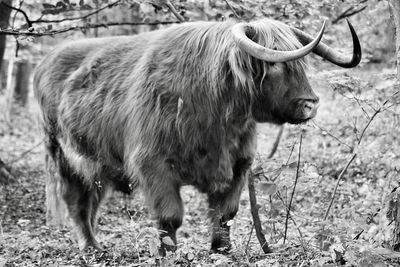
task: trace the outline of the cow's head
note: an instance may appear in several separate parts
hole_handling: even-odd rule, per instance
[[[303,32],[276,21],[263,20],[252,23],[240,23],[235,25],[232,30],[236,42],[241,49],[253,57],[252,61],[254,89],[252,93],[251,114],[257,122],[292,123],[301,123],[313,118],[317,113],[319,99],[312,89],[305,73],[305,64],[304,57],[312,51],[335,64],[347,68],[356,66],[361,61],[361,48],[356,33],[349,22],[349,26],[353,39],[353,54],[351,58],[347,58],[343,55],[334,51],[320,41],[325,27],[325,22],[316,38],[312,38]]]

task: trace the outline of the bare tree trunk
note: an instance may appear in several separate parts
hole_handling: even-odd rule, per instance
[[[8,27],[9,20],[11,11],[12,10],[8,8],[1,4],[1,2],[3,2],[11,6],[12,2],[12,0],[2,0],[4,1],[0,1],[0,28],[4,28]],[[4,34],[0,34],[0,74],[1,74],[2,63],[6,46],[6,35]],[[0,80],[2,78],[0,75]],[[0,84],[1,86],[1,82]]]
[[[95,22],[96,24],[99,23],[99,15],[97,12],[95,15]],[[96,37],[97,39],[98,35],[98,28],[94,28],[94,37]],[[99,9],[100,6],[98,1],[96,1],[96,9]]]
[[[6,78],[7,76],[6,87],[6,108],[4,112],[3,113],[5,117],[6,122],[10,125],[11,123],[11,111],[13,99],[13,88],[14,84],[13,73],[15,57],[12,57],[9,59],[7,73]]]
[[[15,181],[15,179],[11,172],[10,168],[0,159],[0,185],[6,185],[14,181]]]
[[[394,26],[395,30],[396,42],[396,59],[397,73],[398,81],[400,81],[400,1],[398,0],[388,0],[390,13]]]
[[[9,61],[3,58],[2,63],[0,69],[0,92],[4,89],[6,88],[7,83],[7,79],[8,63]]]
[[[15,78],[13,94],[16,101],[23,106],[25,106],[27,102],[28,98],[29,88],[29,83],[31,71],[31,67],[29,61],[25,60],[20,60],[16,62],[15,63]]]
[[[392,244],[391,242],[392,249],[396,251],[400,251],[400,188],[395,188],[389,196],[388,207],[386,216],[391,222],[395,224],[393,231]]]
[[[394,222],[394,227],[392,241],[392,249],[396,251],[400,251],[400,200],[399,202],[400,196],[400,192],[399,188],[393,190],[389,198],[388,208],[387,215],[388,219]],[[389,6],[390,15],[394,25],[396,42],[396,55],[397,77],[400,83],[400,0],[388,0]]]

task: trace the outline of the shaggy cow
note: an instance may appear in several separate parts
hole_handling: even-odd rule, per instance
[[[272,20],[261,20],[252,23],[218,22],[205,22],[187,23],[139,35],[80,40],[63,45],[51,52],[37,67],[34,83],[36,97],[40,105],[47,153],[46,160],[50,176],[46,185],[48,216],[61,221],[65,220],[65,210],[74,223],[81,250],[89,246],[101,248],[95,238],[96,216],[100,204],[110,190],[115,189],[128,193],[138,187],[144,191],[148,202],[158,218],[161,238],[168,236],[176,243],[176,231],[182,222],[183,210],[180,188],[184,185],[192,185],[207,194],[213,228],[212,250],[226,249],[230,247],[228,222],[235,216],[246,173],[252,163],[256,148],[256,122],[301,123],[315,116],[319,100],[311,88],[304,72],[304,56],[313,52],[341,67],[354,67],[360,62],[361,50],[357,35],[349,23],[354,49],[351,58],[340,54],[321,42],[324,25],[315,40],[301,31]],[[162,242],[161,253],[175,248]]]

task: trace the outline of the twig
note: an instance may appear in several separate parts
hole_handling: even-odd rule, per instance
[[[371,117],[366,125],[362,131],[358,142],[358,146],[360,144],[363,137],[367,129],[373,120],[384,108],[387,103],[394,97],[398,94],[400,93],[400,91],[396,91],[395,93],[391,95],[388,99],[386,99],[383,103],[374,113]]]
[[[225,0],[226,3],[228,7],[229,7],[236,18],[240,18],[240,17],[236,12],[232,6],[230,4],[228,0]]]
[[[326,211],[324,216],[324,220],[326,220],[328,216],[329,212],[334,201],[336,195],[337,189],[342,178],[344,174],[354,159],[356,158],[357,154],[358,153],[354,153],[350,159],[348,161],[346,165],[342,170],[337,179],[337,182],[335,186],[334,191],[331,198],[329,205]]]
[[[8,8],[16,11],[22,14],[24,17],[28,25],[28,27],[32,27],[32,22],[29,18],[25,11],[19,8],[17,8],[7,4],[8,3],[2,2],[0,4],[1,4]]]
[[[364,229],[363,229],[361,230],[360,231],[360,232],[356,234],[353,238],[353,240],[358,240],[360,236],[361,236],[364,231]]]
[[[361,12],[367,8],[369,6],[367,5],[366,5],[358,9],[355,9],[354,11],[354,7],[351,7],[347,9],[335,19],[332,22],[332,24],[335,24],[342,19],[352,16]]]
[[[271,151],[269,155],[268,154],[268,158],[272,158],[276,152],[282,135],[283,134],[284,126],[285,125],[281,125],[278,134],[275,140]]]
[[[345,10],[340,14],[339,15],[336,19],[334,19],[332,23],[333,23],[333,24],[338,22],[339,20],[344,18],[345,16],[346,18],[346,14],[354,9],[354,6],[351,6]]]
[[[296,172],[296,175],[292,192],[291,196],[287,210],[285,223],[285,227],[284,238],[283,242],[285,245],[286,237],[287,237],[288,221],[290,216],[290,212],[293,199],[295,193],[295,189],[298,181],[300,165],[301,157],[301,153],[302,143],[303,133],[301,132],[300,136],[299,149],[298,156],[298,160]]]
[[[290,153],[289,154],[288,158],[285,165],[288,165],[294,150],[295,146],[297,142],[295,141],[292,146],[291,149]]]
[[[91,16],[95,15],[108,8],[111,8],[122,2],[122,0],[118,0],[114,2],[104,6],[98,9],[83,16],[66,18],[50,20],[42,19],[41,17],[38,19],[34,20],[30,20],[26,12],[20,8],[17,8],[9,5],[3,2],[0,3],[5,6],[22,14],[24,17],[27,23],[29,28],[33,26],[33,24],[42,23],[58,23],[66,21],[82,20],[86,19]]]
[[[262,232],[262,228],[258,212],[258,208],[257,201],[255,193],[254,180],[254,175],[252,171],[251,170],[249,171],[248,182],[249,196],[250,200],[251,212],[254,224],[254,227],[256,231],[256,235],[263,251],[265,252],[263,253],[271,253],[272,251],[269,247],[265,237],[263,233]]]
[[[167,0],[165,4],[166,4],[166,5],[169,9],[175,16],[179,21],[184,22],[185,20],[183,16],[177,11],[172,3],[168,0]]]
[[[28,154],[38,147],[43,143],[43,140],[41,140],[41,141],[34,145],[34,146],[23,152],[16,158],[10,161],[7,165],[11,165],[15,163],[23,158]]]
[[[0,29],[0,33],[10,35],[15,35],[36,36],[38,37],[43,36],[52,36],[70,31],[74,31],[79,30],[93,28],[99,28],[103,27],[106,28],[110,26],[120,26],[129,25],[133,26],[146,25],[165,25],[169,24],[182,23],[179,21],[158,21],[154,22],[115,22],[95,24],[86,24],[83,26],[74,26],[62,29],[54,30],[43,32],[24,30],[23,31],[12,29]]]
[[[83,16],[77,17],[73,17],[60,19],[48,20],[39,18],[39,19],[34,20],[30,21],[33,23],[31,24],[40,23],[57,23],[66,21],[83,20],[89,17],[99,13],[104,10],[108,8],[111,8],[115,6],[121,2],[123,0],[118,0],[114,2],[104,6],[98,9]]]
[[[353,99],[355,99],[357,103],[360,107],[363,112],[367,118],[368,119],[370,119],[370,117],[368,113],[362,105],[359,98],[357,97],[352,93],[353,97]]]
[[[245,253],[247,255],[249,245],[252,235],[254,228],[254,224],[252,224],[251,227],[251,229],[248,240],[246,244]]]
[[[357,155],[357,148],[356,148],[346,165],[342,170],[337,179],[337,182],[334,189],[329,205],[326,211],[324,216],[324,220],[327,220],[329,213],[334,201],[339,184],[344,174]],[[369,127],[372,122],[378,114],[385,110],[386,109],[384,109],[387,103],[393,98],[400,93],[400,91],[397,91],[394,93],[384,101],[382,105],[378,108],[370,118],[364,127],[359,138],[358,139],[357,146],[360,146],[362,140],[366,131]]]
[[[353,150],[353,147],[352,147],[339,139],[339,138],[332,134],[328,131],[316,123],[315,120],[311,120],[314,125],[322,131],[324,132],[331,137],[337,141],[341,144],[342,144],[346,146],[351,150]]]
[[[295,219],[293,217],[291,212],[290,214],[290,218],[295,226],[299,234],[300,238],[304,239],[303,235],[300,228],[298,226]],[[278,198],[286,208],[286,212],[288,211],[288,207],[287,204],[283,198],[281,193],[279,192],[281,191],[277,191],[276,194],[276,195]],[[299,217],[298,214],[297,216]]]

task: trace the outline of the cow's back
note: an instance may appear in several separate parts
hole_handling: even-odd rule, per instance
[[[34,93],[37,100],[42,109],[43,113],[51,117],[57,117],[57,110],[62,92],[63,92],[65,82],[71,75],[75,71],[85,62],[89,62],[91,58],[96,56],[101,57],[104,52],[103,57],[112,50],[118,53],[118,50],[126,49],[130,46],[136,48],[138,58],[141,54],[140,51],[142,46],[140,40],[142,38],[135,36],[119,36],[117,37],[100,38],[94,39],[94,38],[71,42],[59,46],[49,53],[38,65],[35,71],[34,80]],[[136,59],[132,59],[133,64]]]

